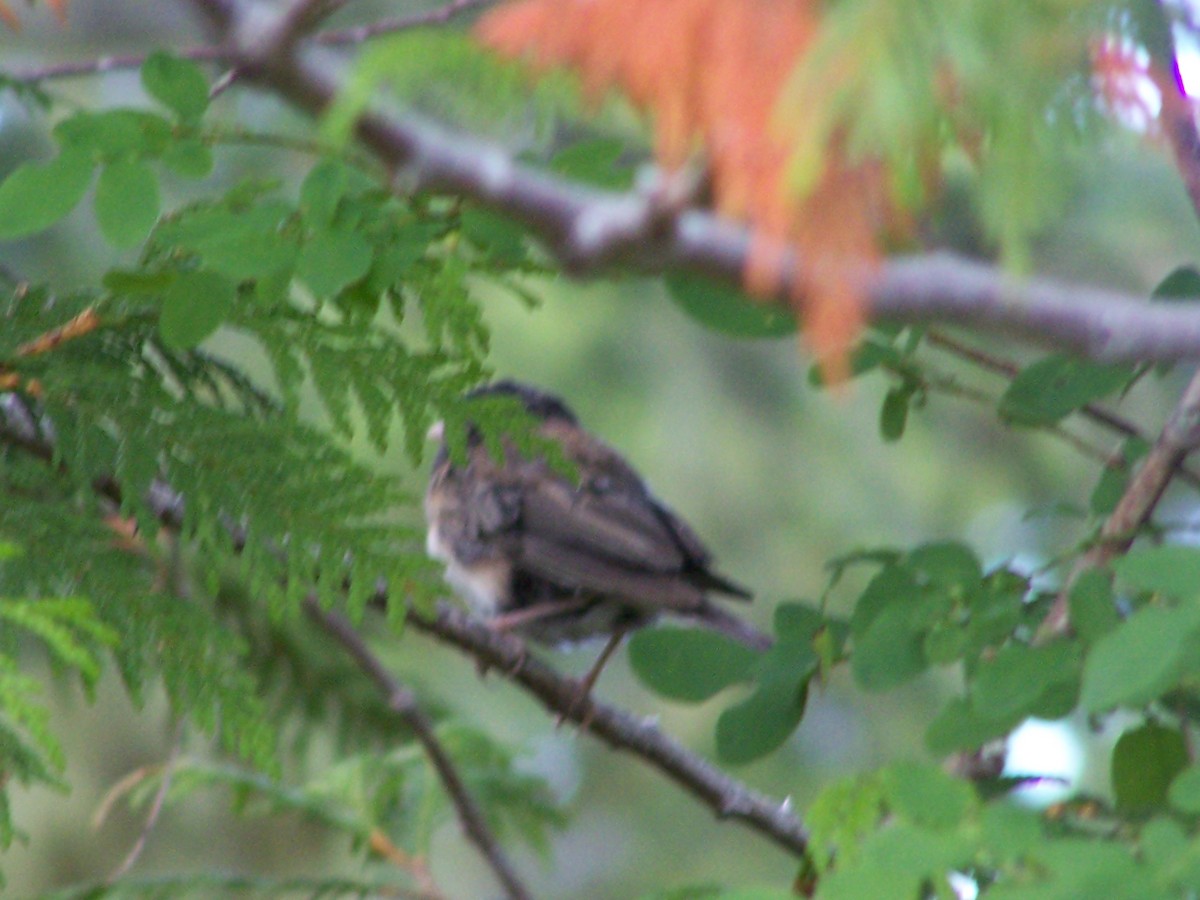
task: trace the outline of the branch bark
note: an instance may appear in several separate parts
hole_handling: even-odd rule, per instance
[[[576,682],[564,678],[549,667],[528,655],[522,642],[512,636],[493,632],[483,623],[447,605],[440,606],[435,616],[427,619],[410,612],[407,621],[414,628],[469,653],[481,663],[502,672],[534,696],[549,710],[579,725],[615,749],[627,751],[643,759],[710,807],[719,818],[739,821],[762,834],[787,851],[801,857],[806,853],[808,835],[787,801],[774,800],[733,779],[662,732],[655,724],[587,695],[581,700]]]
[[[445,130],[414,115],[370,111],[358,119],[355,135],[384,163],[403,176],[404,184],[416,190],[442,191],[469,197],[529,227],[570,272],[593,272],[618,263],[650,272],[684,268],[739,284],[748,259],[751,235],[743,226],[694,208],[665,216],[652,191],[616,193],[582,187],[519,164],[502,148]],[[1016,335],[1093,358],[1112,361],[1200,359],[1200,312],[1181,305],[1150,305],[1144,298],[1037,278],[1020,279],[989,265],[942,253],[897,258],[859,276],[868,300],[868,314],[877,320],[942,321]],[[322,115],[340,90],[335,65],[309,41],[289,52],[265,58],[235,44],[227,51],[251,79],[314,116]],[[237,40],[238,24],[252,7],[237,0],[194,0],[228,40]],[[787,262],[776,300],[784,302],[807,262],[789,251],[781,252]]]
[[[339,614],[322,608],[313,596],[308,596],[304,602],[305,612],[312,621],[341,645],[359,667],[379,688],[388,701],[390,707],[412,730],[451,801],[466,836],[476,846],[509,896],[515,900],[527,900],[532,896],[519,877],[485,820],[482,812],[467,789],[454,763],[438,738],[433,725],[412,692],[396,680],[370,649],[348,620]]]
[[[382,18],[369,24],[318,32],[312,35],[313,42],[326,47],[353,47],[372,38],[428,25],[444,24],[456,17],[493,4],[497,0],[453,0],[444,5],[418,13]],[[86,60],[74,60],[34,67],[7,74],[12,81],[22,84],[32,85],[47,81],[90,76],[139,68],[148,57],[146,53],[112,55]],[[175,49],[176,56],[198,62],[225,62],[231,59],[229,48],[223,45],[202,45]]]

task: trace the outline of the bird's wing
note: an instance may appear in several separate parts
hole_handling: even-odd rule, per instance
[[[548,542],[594,555],[640,572],[659,574],[677,574],[696,562],[681,545],[650,499],[623,486],[607,486],[602,489],[585,486],[578,488],[557,478],[539,478],[527,482],[524,489],[521,519],[525,532]]]
[[[544,474],[526,481],[523,490],[520,536],[520,564],[534,574],[584,593],[620,596],[634,605],[690,611],[703,604],[703,592],[684,575],[705,560],[691,557],[659,510],[638,483],[608,484],[603,490],[586,486],[578,488],[562,479]]]

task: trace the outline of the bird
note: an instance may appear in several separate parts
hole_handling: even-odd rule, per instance
[[[477,427],[467,423],[465,463],[452,460],[442,421],[430,428],[430,438],[442,441],[433,464],[424,504],[427,523],[427,553],[445,564],[445,579],[476,614],[486,619],[494,630],[514,632],[543,645],[560,648],[603,636],[609,642],[583,683],[589,691],[607,659],[628,631],[654,622],[664,612],[713,628],[755,649],[766,650],[770,639],[708,599],[711,592],[747,602],[751,591],[713,570],[713,557],[690,526],[652,494],[639,474],[619,453],[586,430],[562,399],[532,386],[507,378],[473,390],[467,397],[507,396],[517,401],[535,422],[538,435],[557,444],[575,471],[574,478],[554,468],[544,455],[525,455],[507,435],[502,439],[503,459],[494,458]]]

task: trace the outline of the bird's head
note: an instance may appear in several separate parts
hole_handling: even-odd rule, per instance
[[[466,394],[467,398],[475,398],[495,396],[509,396],[518,400],[529,414],[542,421],[556,420],[572,425],[578,425],[578,420],[570,408],[558,397],[529,385],[510,379],[503,379],[475,389]],[[437,421],[428,431],[426,440],[441,441],[444,436],[445,425],[443,421]]]

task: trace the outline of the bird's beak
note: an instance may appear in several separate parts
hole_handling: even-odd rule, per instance
[[[444,420],[437,420],[428,430],[426,436],[426,441],[443,441],[445,425]]]

